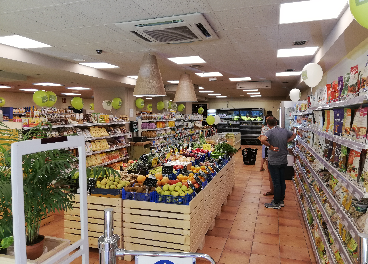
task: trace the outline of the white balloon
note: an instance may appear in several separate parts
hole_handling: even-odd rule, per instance
[[[213,116],[215,117],[215,121],[214,124],[216,125],[221,122],[221,120],[219,116],[217,115]]]
[[[323,75],[323,71],[320,65],[316,63],[310,63],[306,65],[305,65],[302,71],[302,78],[305,83],[310,87],[314,87],[318,85],[322,79]]]
[[[103,108],[106,110],[111,111],[112,109],[112,102],[109,100],[104,100],[102,103]]]
[[[295,88],[291,90],[289,95],[291,100],[295,102],[299,100],[300,98],[300,90]]]

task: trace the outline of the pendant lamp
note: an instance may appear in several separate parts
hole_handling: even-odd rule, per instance
[[[137,81],[134,89],[133,96],[148,96],[150,97],[165,96],[166,94],[163,82],[161,76],[159,68],[157,62],[156,56],[149,53],[144,55],[142,63],[139,72]]]
[[[195,95],[194,87],[191,80],[189,75],[187,74],[182,74],[180,78],[176,93],[175,95],[174,102],[197,102],[196,93]]]

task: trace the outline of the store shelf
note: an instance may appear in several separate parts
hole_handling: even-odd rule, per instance
[[[130,134],[131,133],[121,133],[123,134],[118,134],[106,136],[100,137],[85,137],[85,141],[90,141],[104,139],[117,137],[126,136]]]
[[[306,200],[309,208],[313,217],[314,221],[314,223],[318,225],[319,231],[323,239],[323,243],[327,254],[328,255],[328,259],[334,263],[337,263],[330,247],[325,236],[323,229],[321,226],[321,224],[316,214],[315,213],[314,207],[313,207],[309,197],[308,193],[305,189],[303,184],[299,178],[300,177],[296,177],[299,182],[299,185],[302,191],[303,191],[304,197]],[[304,206],[300,200],[300,202],[302,207],[304,208]],[[309,227],[308,221],[307,220],[306,225]],[[296,166],[294,166],[294,169],[296,169]],[[299,199],[299,195],[297,195]],[[307,183],[309,182],[307,181],[306,181]],[[318,257],[318,252],[317,255]]]
[[[64,128],[73,127],[88,126],[86,127],[93,126],[112,125],[121,125],[131,123],[129,122],[114,122],[112,123],[94,123],[76,124],[58,125],[53,125],[52,128]],[[34,127],[23,127],[23,130],[28,130]],[[48,128],[48,126],[41,126],[42,129],[44,129]]]
[[[344,101],[333,102],[322,106],[314,107],[310,107],[311,110],[320,110],[325,109],[338,108],[345,107],[354,106],[362,104],[368,103],[367,96],[365,95],[361,95],[353,98],[350,98]]]
[[[97,151],[86,153],[86,156],[90,156],[90,155],[102,153],[116,150],[123,148],[129,147],[131,145],[129,144],[124,144],[126,145],[116,147],[114,148],[107,149],[103,150]]]
[[[337,233],[335,228],[330,221],[330,217],[327,213],[319,197],[315,192],[310,183],[309,185],[310,191],[328,227],[328,229],[334,241],[338,243],[339,252],[341,256],[345,263],[351,263],[350,257],[345,246],[342,241],[342,239]],[[357,242],[360,243],[359,232],[356,227],[352,223],[352,219],[349,218],[339,205],[339,204],[334,198],[326,186],[322,182],[309,165],[309,168],[313,174],[313,177],[321,188],[322,188],[336,212],[342,220],[344,225],[347,227],[350,233]],[[302,174],[305,182],[308,183],[310,182],[302,169],[302,167],[298,160],[295,164],[299,169],[300,174]]]
[[[141,131],[145,131],[160,130],[164,130],[174,128],[176,127],[164,127],[166,128],[161,128],[147,129],[140,129]]]
[[[27,115],[27,113],[13,113],[13,115]]]
[[[297,140],[317,159],[321,162],[330,173],[339,180],[344,187],[348,189],[350,193],[356,197],[359,201],[362,198],[368,198],[368,194],[365,191],[363,187],[359,186],[357,182],[355,182],[351,179],[348,178],[344,173],[340,172],[322,157],[320,156],[298,136],[297,135]]]
[[[298,128],[305,131],[309,131],[321,136],[325,137],[327,139],[345,146],[347,147],[361,152],[364,149],[368,149],[368,144],[361,143],[351,139],[342,137],[342,136],[333,135],[333,134],[318,130],[310,127],[300,126]]]
[[[161,122],[172,121],[176,121],[176,119],[169,119],[165,120],[141,120],[142,124],[144,122]]]
[[[118,159],[114,160],[108,162],[93,166],[89,166],[89,168],[99,167],[100,166],[104,166],[117,162],[124,160],[129,158],[129,155],[127,155]]]

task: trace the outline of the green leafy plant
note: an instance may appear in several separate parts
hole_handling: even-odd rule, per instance
[[[6,237],[1,240],[0,245],[0,249],[5,249],[12,245],[14,241],[13,236],[8,236],[10,237]]]

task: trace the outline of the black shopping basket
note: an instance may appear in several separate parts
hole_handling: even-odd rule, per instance
[[[247,165],[255,165],[256,158],[257,154],[257,149],[248,148],[244,148],[242,151],[243,159],[244,164]]]

